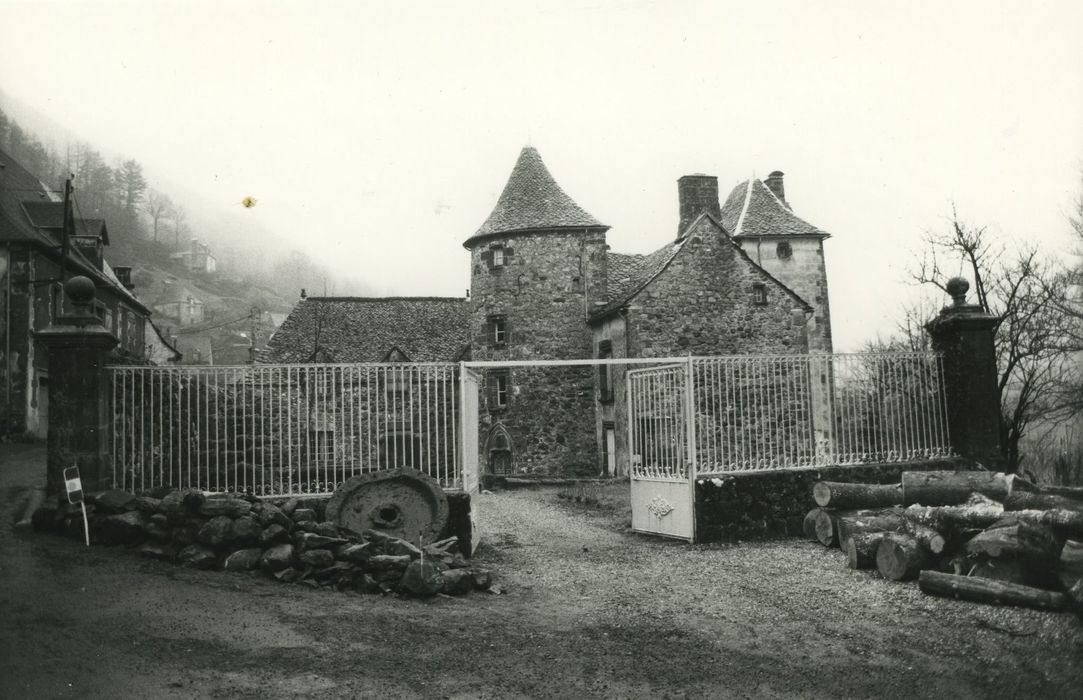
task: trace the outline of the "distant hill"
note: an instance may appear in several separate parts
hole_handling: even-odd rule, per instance
[[[130,266],[136,294],[155,310],[154,323],[180,339],[200,338],[199,347],[212,349],[215,364],[245,361],[253,327],[253,310],[259,310],[258,346],[265,342],[274,318],[281,318],[290,310],[304,288],[321,294],[328,290],[338,294],[367,295],[373,290],[358,281],[333,277],[303,251],[248,216],[237,202],[235,212],[218,203],[209,203],[177,186],[167,192],[149,187],[142,165],[128,154],[103,153],[92,145],[81,141],[70,130],[0,91],[0,146],[48,185],[59,189],[67,173],[74,173],[76,216],[106,219],[111,240],[105,258],[113,265]],[[158,303],[169,291],[182,287],[202,309],[202,321],[191,327]],[[206,246],[215,262],[215,270],[192,268],[182,256],[193,247],[193,239]],[[154,174],[153,182],[170,182],[168,173]]]

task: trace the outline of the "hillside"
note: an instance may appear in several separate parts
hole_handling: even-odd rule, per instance
[[[168,173],[150,176],[139,162],[123,154],[103,153],[92,145],[79,141],[64,127],[0,92],[0,146],[48,185],[58,189],[69,174],[74,175],[74,203],[77,217],[105,219],[111,240],[105,256],[112,266],[131,266],[136,295],[154,310],[153,320],[167,337],[176,337],[187,362],[230,364],[248,361],[252,330],[256,331],[258,348],[265,342],[276,322],[281,322],[305,287],[318,293],[367,294],[372,290],[355,280],[335,279],[305,252],[251,218],[237,202],[230,207],[204,201],[176,186],[154,188],[149,183],[169,183]]]

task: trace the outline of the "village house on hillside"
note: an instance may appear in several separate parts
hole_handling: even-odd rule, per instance
[[[678,179],[679,217],[676,234],[652,254],[631,255],[612,252],[606,238],[609,227],[584,210],[560,188],[533,147],[524,148],[495,207],[479,229],[463,243],[470,254],[471,285],[469,299],[393,298],[383,299],[303,298],[272,338],[260,360],[267,363],[449,362],[467,359],[501,362],[610,358],[660,358],[693,355],[806,353],[832,350],[830,314],[823,242],[829,235],[795,215],[784,192],[783,172],[740,183],[721,204],[716,177],[696,174]],[[628,419],[623,400],[624,368],[608,364],[597,368],[522,366],[486,369],[481,410],[480,459],[490,474],[614,474],[630,449],[625,433],[614,428]]]
[[[56,194],[4,152],[0,151],[0,272],[0,383],[4,392],[0,400],[0,434],[30,434],[43,438],[47,429],[48,401],[48,358],[42,342],[34,339],[34,333],[50,327],[56,317],[70,312],[61,287],[64,278],[84,274],[94,282],[97,290],[96,311],[103,325],[120,340],[113,356],[120,362],[173,361],[179,357],[150,321],[151,310],[136,298],[130,285],[130,268],[111,268],[103,253],[109,242],[107,224],[101,219],[70,218],[66,255],[64,241],[64,204]]]

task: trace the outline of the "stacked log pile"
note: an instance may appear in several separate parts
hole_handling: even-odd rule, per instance
[[[318,519],[319,504],[291,499],[269,502],[243,494],[206,495],[195,490],[165,490],[137,496],[117,489],[86,496],[91,543],[126,545],[137,549],[142,556],[197,568],[257,572],[285,583],[358,592],[428,596],[440,593],[457,595],[476,590],[501,592],[490,571],[474,566],[458,551],[456,537],[434,542],[409,542],[372,529],[358,533]],[[50,503],[33,513],[32,523],[36,530],[60,531],[83,540],[83,519],[78,505]]]
[[[812,495],[817,507],[808,512],[804,522],[805,537],[822,545],[838,547],[846,554],[850,569],[876,569],[882,577],[897,581],[917,580],[922,592],[973,601],[1058,610],[1074,609],[1083,616],[1083,490],[1069,487],[1040,488],[1018,477],[991,472],[903,472],[900,484],[880,485],[822,482],[815,484]]]

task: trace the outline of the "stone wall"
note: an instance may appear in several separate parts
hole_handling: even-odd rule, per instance
[[[472,355],[473,360],[550,360],[591,358],[593,354],[591,332],[585,320],[594,299],[602,300],[605,282],[605,236],[601,231],[561,230],[501,235],[476,241],[471,249]],[[489,437],[502,426],[510,438],[510,474],[526,475],[594,475],[600,460],[594,413],[595,374],[590,368],[556,368],[516,368],[485,372],[479,437],[482,465],[490,463]],[[499,376],[507,379],[506,406],[498,406],[495,387]],[[504,342],[497,341],[493,326],[497,321],[504,323]],[[503,265],[493,265],[494,246],[502,249]]]
[[[665,270],[631,300],[627,316],[629,355],[635,357],[780,353],[807,353],[806,313],[798,301],[755,267],[731,245],[713,223],[704,217],[689,234],[690,239]],[[756,285],[763,285],[766,302],[758,305],[754,299]]]
[[[883,463],[851,466],[831,466],[813,469],[769,470],[728,475],[707,475],[697,478],[695,486],[696,542],[706,542],[765,536],[800,535],[803,517],[816,505],[811,496],[813,485],[818,481],[885,484],[900,483],[902,471],[962,470],[974,468],[974,462],[962,459],[887,464]]]
[[[141,556],[196,568],[260,573],[282,582],[368,593],[417,592],[408,581],[410,566],[416,567],[422,551],[415,545],[372,530],[357,534],[324,520],[326,499],[283,499],[264,501],[242,494],[220,494],[208,496],[198,491],[161,488],[137,495],[119,490],[89,493],[86,498],[91,544],[122,545],[136,549]],[[456,542],[427,547],[426,559],[435,575],[437,590],[457,594],[492,585],[492,573],[467,561],[471,551],[470,496],[448,493],[449,522],[441,538],[456,536]],[[59,532],[80,540],[85,538],[80,508],[61,499],[45,505],[34,512],[32,520],[35,530]]]
[[[816,310],[809,332],[810,350],[832,352],[832,340],[830,322],[830,310],[823,240],[817,237],[781,236],[764,238],[752,237],[739,239],[739,243],[750,258],[794,291]],[[782,242],[789,246],[790,256],[780,255],[779,246]]]

